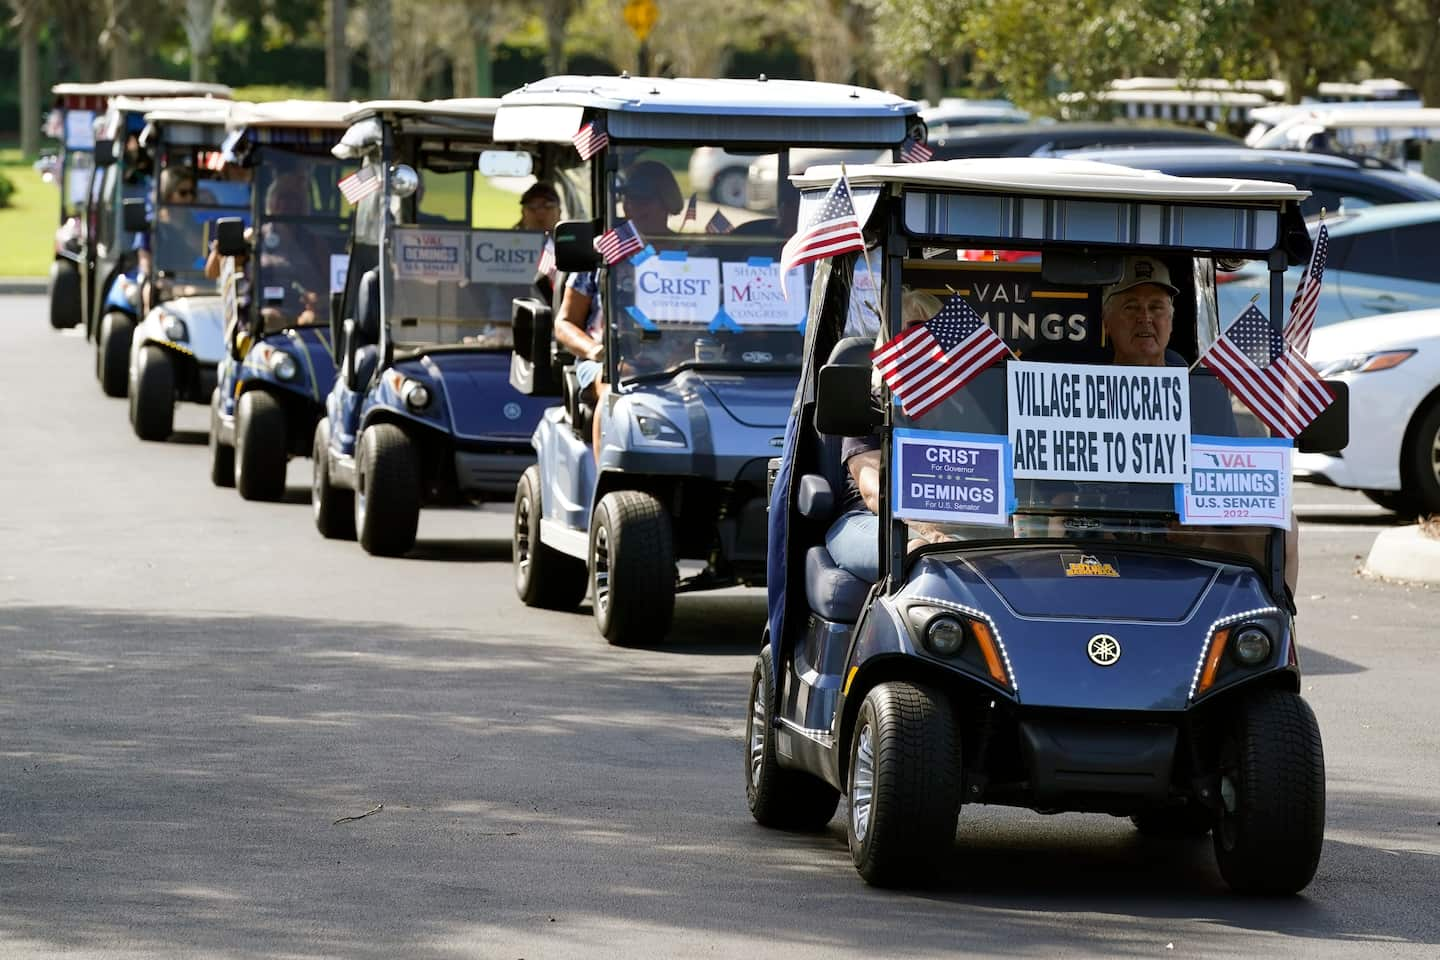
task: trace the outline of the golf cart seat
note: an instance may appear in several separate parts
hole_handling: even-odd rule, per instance
[[[857,621],[872,584],[836,566],[824,544],[810,548],[805,555],[805,581],[807,598],[811,612],[826,620],[839,623],[853,623]]]
[[[563,380],[564,406],[569,415],[572,428],[576,436],[588,444],[591,440],[592,423],[595,412],[593,406],[585,399],[583,388],[580,387],[574,362],[563,367]]]

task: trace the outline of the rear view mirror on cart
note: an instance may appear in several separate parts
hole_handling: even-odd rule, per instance
[[[558,270],[569,273],[591,271],[601,264],[600,255],[594,250],[595,226],[591,221],[565,221],[558,224],[553,231],[556,265]]]
[[[142,198],[130,198],[123,201],[122,212],[123,228],[130,233],[148,232],[149,224],[146,207],[146,201]]]
[[[1122,254],[1108,251],[1092,252],[1088,251],[1048,250],[1042,254],[1041,269],[1042,279],[1049,284],[1099,286],[1118,282],[1123,275],[1125,258]]]
[[[1335,400],[1295,439],[1297,452],[1330,454],[1339,453],[1348,445],[1349,429],[1348,383],[1338,380],[1326,380],[1326,384],[1334,392]]]
[[[219,256],[242,256],[248,252],[244,236],[244,224],[241,218],[233,217],[219,218],[215,223],[216,239],[216,248]]]
[[[815,416],[816,429],[821,433],[833,436],[852,437],[869,436],[882,420],[871,398],[871,369],[868,365],[832,364],[822,366],[818,376]]]
[[[93,155],[95,166],[104,167],[111,165],[115,162],[115,144],[113,140],[100,139],[95,142]]]

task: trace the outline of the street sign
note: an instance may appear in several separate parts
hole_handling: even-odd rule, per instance
[[[645,41],[657,22],[659,13],[658,6],[655,0],[626,0],[623,9],[623,17],[625,22],[640,41]]]

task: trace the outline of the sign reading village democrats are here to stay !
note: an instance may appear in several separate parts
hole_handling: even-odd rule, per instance
[[[1016,361],[1008,364],[1008,429],[1015,478],[1087,481],[1123,481],[1157,483],[1188,483],[1191,473],[1189,380],[1184,367],[1144,367],[1062,364]]]

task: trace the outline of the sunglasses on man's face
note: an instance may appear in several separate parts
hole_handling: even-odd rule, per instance
[[[539,212],[553,210],[559,208],[559,203],[555,201],[531,201],[522,205],[524,209],[531,212]]]

